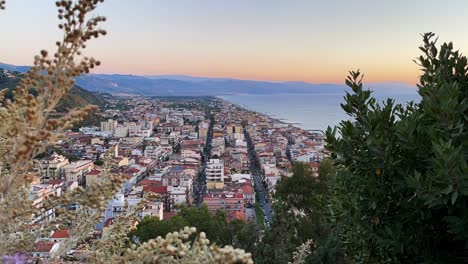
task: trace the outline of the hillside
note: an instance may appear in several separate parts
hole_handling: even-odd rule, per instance
[[[92,93],[88,91],[77,86],[73,86],[70,90],[62,99],[57,106],[56,109],[59,112],[65,112],[71,109],[85,106],[91,104],[96,105],[100,107],[104,105],[104,101]],[[8,89],[13,90],[17,86],[20,81],[22,77],[22,73],[15,71],[11,71],[0,68],[0,90],[4,89]],[[11,97],[13,95],[11,93],[7,93],[7,97]]]

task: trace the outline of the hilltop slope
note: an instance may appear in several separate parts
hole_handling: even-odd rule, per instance
[[[57,112],[65,112],[70,109],[82,107],[90,104],[100,106],[104,106],[104,101],[92,93],[75,85],[69,91],[62,99],[56,107]],[[8,89],[13,90],[19,83],[22,77],[22,73],[15,71],[11,71],[0,68],[0,90],[4,89]],[[11,96],[10,92],[7,96]]]

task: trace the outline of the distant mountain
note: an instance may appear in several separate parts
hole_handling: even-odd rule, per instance
[[[77,85],[93,92],[101,92],[115,94],[127,94],[151,96],[216,96],[221,95],[244,94],[260,95],[261,94],[336,94],[341,96],[349,88],[341,84],[315,84],[303,82],[275,82],[242,80],[226,78],[218,78],[198,77],[182,75],[149,75],[145,76],[133,75],[109,74],[88,74],[76,78]],[[367,85],[367,88],[373,91],[377,94],[385,95],[406,94],[417,94],[416,86],[410,85],[403,83],[372,83]],[[18,66],[9,65],[13,70],[23,71],[26,66]]]
[[[91,104],[99,106],[103,106],[105,102],[94,94],[88,91],[77,86],[73,86],[69,91],[56,106],[56,110],[59,112],[65,112],[69,110],[74,108],[81,107]],[[20,71],[10,70],[0,68],[0,90],[7,89],[14,90],[19,83],[23,75]],[[7,97],[12,96],[12,92],[8,92]],[[17,67],[15,68],[9,68],[12,69],[18,69]]]
[[[0,67],[1,69],[5,69],[9,71],[15,71],[24,73],[28,71],[30,67],[31,66],[17,66],[9,64],[1,63],[0,61]]]
[[[217,78],[205,77],[201,77],[185,75],[170,74],[168,75],[143,75],[142,77],[148,78],[151,79],[167,79],[172,80],[187,81],[191,82],[204,81],[219,81],[234,80],[231,78]]]

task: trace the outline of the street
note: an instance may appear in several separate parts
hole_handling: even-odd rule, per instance
[[[258,198],[256,202],[260,204],[264,214],[267,226],[270,226],[272,222],[272,208],[270,199],[268,191],[265,187],[260,175],[261,173],[258,160],[256,157],[255,151],[249,134],[245,130],[244,134],[248,145],[248,151],[249,157],[251,161],[251,172],[253,176],[255,193],[256,191]]]

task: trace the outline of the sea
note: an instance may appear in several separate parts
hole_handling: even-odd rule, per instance
[[[224,95],[219,97],[230,102],[244,107],[250,110],[262,113],[287,123],[291,123],[296,126],[304,129],[319,130],[325,131],[328,126],[335,127],[343,120],[350,119],[339,104],[344,103],[344,94],[286,94],[257,95],[245,94],[240,94],[238,95]],[[410,101],[419,102],[421,97],[416,93],[412,94],[398,94],[376,95],[374,96],[380,103],[390,97],[397,103],[405,104]]]

